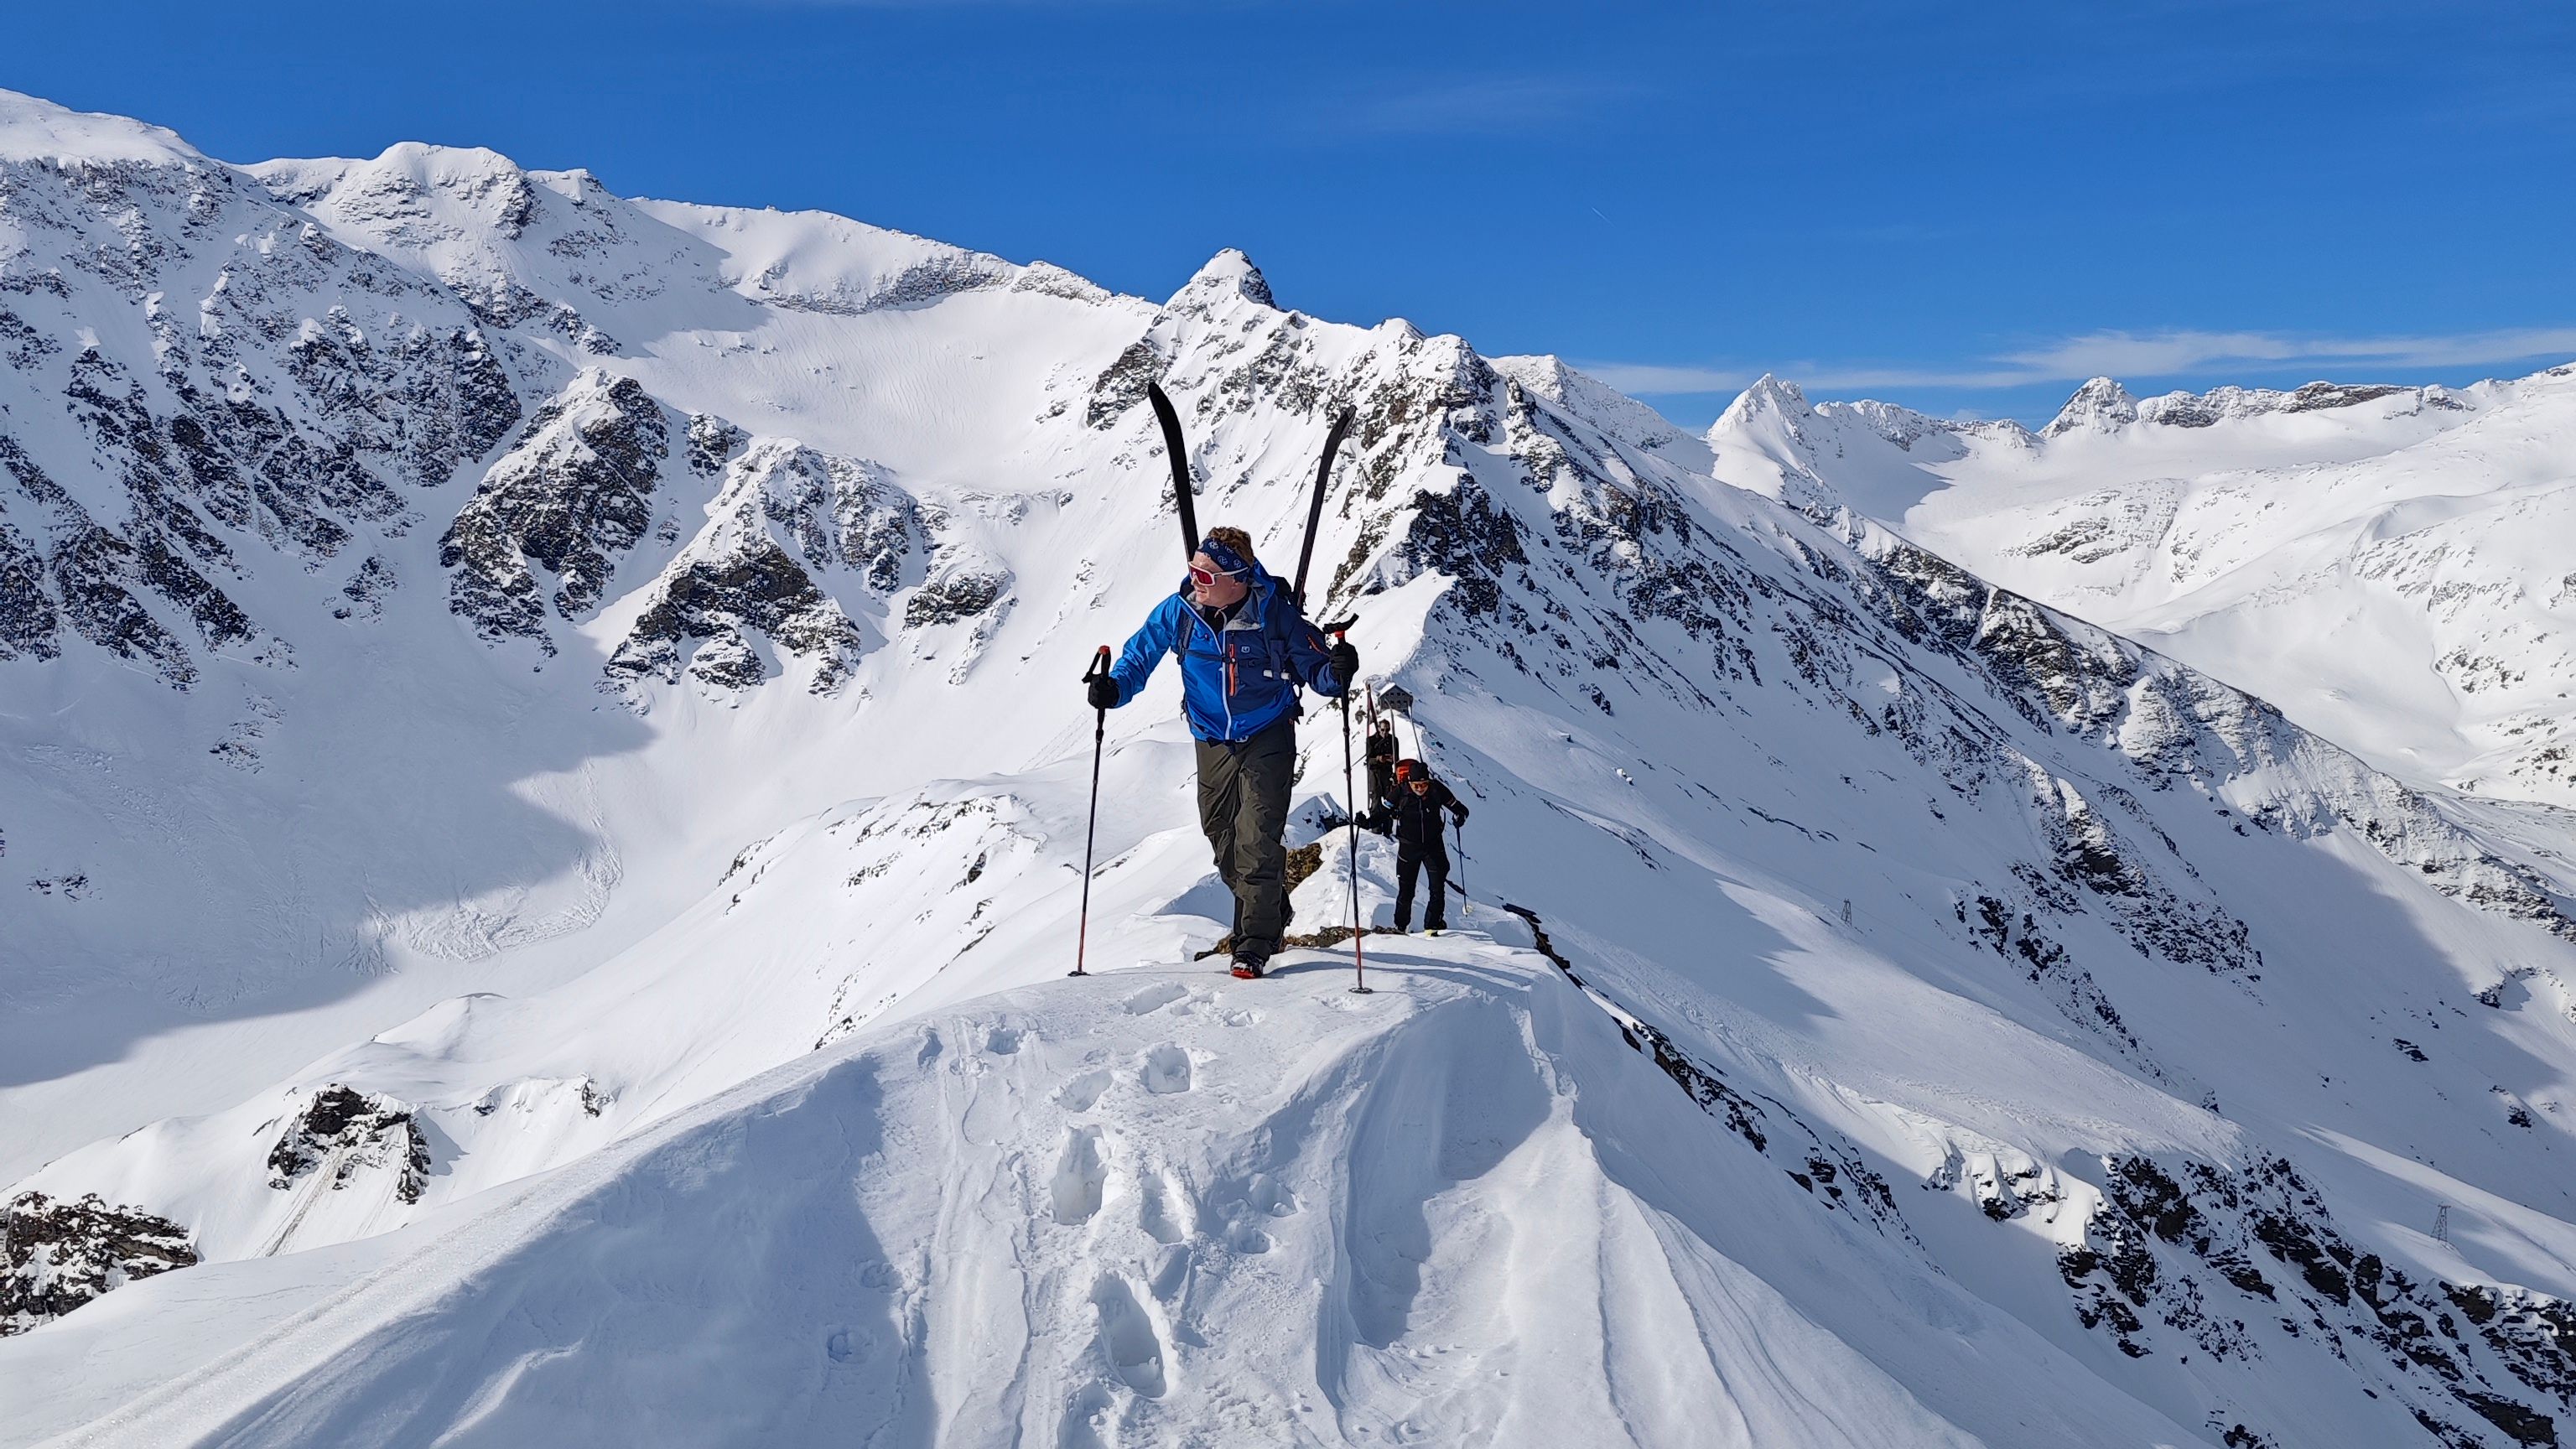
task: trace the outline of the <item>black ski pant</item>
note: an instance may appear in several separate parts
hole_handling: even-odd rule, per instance
[[[1290,714],[1240,743],[1197,741],[1198,803],[1202,828],[1211,845],[1216,868],[1235,898],[1235,951],[1261,960],[1276,952],[1288,918],[1284,832],[1296,753],[1294,719]]]
[[[1394,906],[1394,926],[1400,932],[1410,929],[1417,878],[1426,868],[1429,877],[1424,919],[1425,929],[1445,930],[1445,890],[1451,864],[1444,845],[1436,841],[1425,847],[1400,845],[1397,862],[1397,893]]]

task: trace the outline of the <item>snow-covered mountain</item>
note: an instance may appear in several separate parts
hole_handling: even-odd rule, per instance
[[[1758,479],[1800,504],[1858,507],[1995,582],[2132,636],[2266,698],[2395,775],[2499,798],[2576,806],[2576,583],[2568,547],[2576,516],[2576,365],[2465,388],[2310,385],[2291,391],[2231,388],[2137,399],[2108,377],[2089,381],[2037,435],[2010,423],[1955,425],[1876,403],[1810,405],[1794,388],[1770,381],[1747,392],[1707,436],[1725,476]]]
[[[2576,1232],[2563,1083],[2576,1059],[2576,883],[2560,818],[2386,775],[2257,698],[1981,578],[1835,502],[1864,485],[1684,433],[1551,359],[1483,359],[1463,339],[1305,317],[1228,252],[1161,303],[836,218],[645,203],[475,151],[228,167],[142,125],[0,101],[0,523],[9,656],[1,659],[0,1180],[1,1441],[82,1444],[734,1443],[2541,1444],[2576,1410]],[[1458,933],[1369,939],[1373,995],[1349,994],[1346,944],[1298,949],[1257,985],[1195,967],[1225,910],[1195,826],[1172,677],[1109,720],[1087,980],[1069,980],[1090,759],[1076,675],[1176,580],[1153,380],[1181,403],[1206,522],[1238,521],[1284,566],[1329,416],[1358,411],[1316,548],[1319,613],[1351,612],[1370,673],[1413,697],[1404,735],[1473,800]],[[1295,820],[1301,928],[1349,919],[1338,714],[1309,710]],[[1360,909],[1388,920],[1390,856],[1362,837]]]

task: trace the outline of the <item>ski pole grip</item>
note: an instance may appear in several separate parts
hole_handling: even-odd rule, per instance
[[[1098,679],[1108,672],[1110,666],[1111,650],[1108,645],[1104,644],[1098,647],[1081,679],[1086,684]]]

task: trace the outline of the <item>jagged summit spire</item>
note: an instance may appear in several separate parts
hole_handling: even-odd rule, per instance
[[[1217,253],[1197,271],[1172,300],[1176,304],[1185,298],[1211,296],[1240,297],[1267,307],[1277,307],[1266,278],[1245,252],[1236,248],[1226,248]]]
[[[2137,400],[2123,385],[2108,376],[2098,376],[2085,382],[2070,398],[2056,417],[2042,432],[2043,437],[2053,438],[2078,430],[2113,432],[2138,418]]]
[[[1776,412],[1792,417],[1802,416],[1812,411],[1811,405],[1798,385],[1767,371],[1740,394],[1721,416],[1712,431],[1747,422],[1765,411]]]

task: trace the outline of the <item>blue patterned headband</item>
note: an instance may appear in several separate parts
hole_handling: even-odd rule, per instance
[[[1251,567],[1250,562],[1224,543],[1211,539],[1201,541],[1199,552],[1205,555],[1223,573],[1240,578],[1248,577]]]

